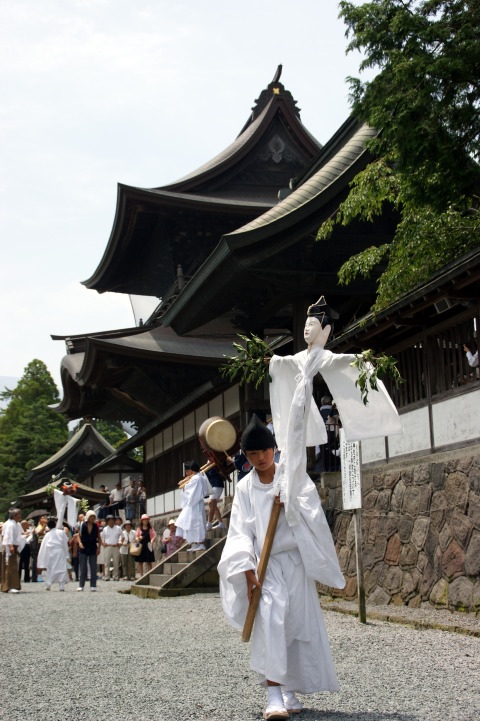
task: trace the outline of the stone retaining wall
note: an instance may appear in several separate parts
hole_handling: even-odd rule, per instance
[[[363,499],[362,520],[365,591],[370,604],[404,604],[415,607],[428,603],[435,606],[480,613],[480,449],[476,447],[426,458],[411,464],[386,465],[380,468],[364,471],[362,481]],[[357,588],[355,543],[353,513],[343,510],[340,474],[324,474],[323,482],[328,493],[324,506],[333,534],[341,567],[348,583],[342,593],[328,588],[328,593],[350,599],[356,596]]]

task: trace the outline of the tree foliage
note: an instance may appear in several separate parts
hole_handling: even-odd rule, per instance
[[[68,429],[65,419],[48,406],[59,402],[60,398],[57,388],[46,366],[42,361],[35,359],[28,364],[21,379],[15,389],[0,393],[1,398],[8,401],[8,406],[0,412],[0,513],[4,514],[15,497],[31,490],[25,479],[29,470],[46,460],[64,445],[68,437]]]
[[[355,178],[348,197],[335,216],[320,228],[319,238],[328,237],[336,223],[347,225],[354,217],[371,222],[389,205],[399,212],[400,220],[392,242],[368,249],[350,259],[340,270],[339,281],[346,284],[359,274],[367,276],[380,268],[381,273],[375,310],[385,307],[417,283],[426,281],[435,270],[479,243],[479,220],[478,203],[480,145],[480,3],[471,1],[447,0],[373,0],[360,6],[344,0],[339,4],[350,40],[347,51],[358,50],[365,54],[359,70],[372,68],[380,70],[373,80],[365,82],[349,77],[353,113],[380,132],[368,145],[376,160]]]

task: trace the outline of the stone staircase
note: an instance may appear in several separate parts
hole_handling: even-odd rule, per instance
[[[194,551],[188,551],[189,544],[185,544],[175,553],[159,562],[153,569],[134,583],[129,591],[133,594],[145,598],[157,598],[161,596],[170,596],[185,595],[191,593],[218,591],[218,579],[217,566],[220,559],[227,535],[227,529],[214,528],[207,532],[205,543],[206,550]]]

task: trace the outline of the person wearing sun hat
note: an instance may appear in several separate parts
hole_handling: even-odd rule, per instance
[[[152,543],[156,537],[156,533],[151,524],[149,514],[143,513],[140,519],[140,523],[136,530],[136,538],[140,539],[142,547],[141,554],[134,559],[139,565],[140,576],[143,576],[145,563],[147,568],[147,572],[151,571],[155,560]]]

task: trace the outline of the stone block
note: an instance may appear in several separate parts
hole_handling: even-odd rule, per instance
[[[391,596],[396,593],[399,593],[402,586],[403,578],[403,573],[401,569],[397,566],[391,566],[387,571],[382,581],[382,586],[386,592],[390,594]]]
[[[407,569],[414,568],[416,565],[418,557],[418,551],[412,543],[408,543],[403,545],[401,550],[399,562],[399,566],[403,569]]]
[[[380,475],[381,477],[378,483],[375,483],[375,488],[379,489],[393,489],[397,484],[401,476],[399,471],[388,471]]]
[[[472,594],[472,610],[476,611],[480,611],[480,578],[479,581],[478,579],[474,585],[474,586]]]
[[[386,550],[387,546],[387,539],[382,536],[378,536],[375,541],[374,546],[374,561],[377,563],[384,560]]]
[[[446,607],[448,604],[448,588],[449,590],[448,582],[442,578],[437,581],[431,591],[429,598],[430,602],[437,607]]]
[[[402,585],[400,591],[400,595],[403,603],[406,603],[417,594],[417,584],[414,578],[410,573],[406,572],[403,575]]]
[[[478,464],[478,458],[476,460],[468,472],[468,476],[470,489],[480,496],[480,464]]]
[[[439,535],[439,545],[443,553],[445,551],[453,539],[453,535],[450,528],[450,525],[446,522],[443,527]]]
[[[430,563],[434,564],[433,563],[435,555],[435,551],[439,543],[439,535],[437,529],[431,523],[427,533],[427,537],[424,546],[424,550]]]
[[[375,506],[376,510],[381,513],[387,513],[390,509],[390,504],[392,492],[390,489],[384,489],[379,492],[377,498]]]
[[[357,581],[356,577],[350,577],[352,578],[347,578],[345,587],[344,588],[342,594],[343,597],[350,600],[354,599],[357,595]]]
[[[372,510],[375,506],[378,494],[378,490],[372,489],[364,496],[363,503],[363,508],[366,512]]]
[[[346,543],[349,548],[353,548],[355,544],[355,524],[354,517],[352,514],[348,527],[346,535]],[[362,525],[364,522],[367,526],[371,523],[371,519],[366,519],[362,516]],[[367,535],[367,528],[362,528],[362,533],[364,537]]]
[[[338,559],[341,571],[345,573],[348,566],[350,555],[350,550],[347,546],[342,546],[338,554]]]
[[[421,595],[418,594],[409,600],[407,604],[409,608],[418,608],[420,607],[422,602]]]
[[[384,558],[385,562],[390,565],[397,565],[399,560],[401,548],[401,541],[399,535],[395,534],[390,538],[388,542],[387,547]]]
[[[423,513],[427,513],[430,509],[430,504],[432,496],[432,490],[430,484],[419,486],[410,486],[406,488],[403,500],[402,508],[403,514],[408,514],[412,516],[416,516]],[[393,501],[392,503],[392,511],[393,509]]]
[[[415,520],[412,531],[411,536],[411,541],[415,546],[418,550],[422,549],[425,543],[430,525],[430,519],[425,517],[420,517]]]
[[[469,487],[469,479],[463,472],[456,471],[448,475],[445,482],[445,492],[449,506],[456,507],[465,512],[467,507]]]
[[[451,514],[447,514],[448,524],[449,525],[453,535],[464,550],[468,545],[469,540],[472,533],[473,527],[468,517],[457,509],[454,509]]]
[[[382,588],[378,586],[368,598],[369,604],[374,605],[386,605],[390,604],[391,596]]]
[[[422,464],[414,467],[413,472],[413,484],[420,485],[425,483],[430,482],[431,476],[431,464]]]
[[[378,563],[372,568],[366,571],[364,575],[365,579],[365,591],[367,595],[371,594],[377,586],[381,585],[381,581],[385,574],[388,569],[388,567],[384,562]]]
[[[389,539],[393,535],[398,532],[399,517],[398,514],[390,512],[387,517],[387,524],[385,532],[385,536]]]
[[[394,488],[391,499],[391,510],[400,514],[406,489],[404,481],[401,479]]]
[[[371,543],[365,543],[363,547],[363,552],[362,550],[363,558],[363,567],[366,569],[372,568],[375,564],[375,546]]]
[[[442,575],[451,581],[457,577],[465,574],[465,553],[456,540],[452,540],[448,547],[443,554],[442,559]]]
[[[480,497],[474,492],[470,490],[469,497],[468,508],[467,515],[472,525],[475,529],[480,530]]]
[[[467,474],[472,465],[473,461],[473,457],[471,456],[466,456],[459,459],[458,462],[457,466],[457,470],[463,472]]]
[[[448,597],[448,607],[460,611],[471,611],[473,604],[473,594],[474,584],[464,576],[456,578],[449,586]]]
[[[402,543],[406,543],[410,541],[414,523],[412,519],[408,517],[401,517],[399,521],[398,527],[398,534]]]
[[[470,576],[480,576],[480,532],[475,530],[470,539],[465,556],[465,573]]]
[[[374,486],[374,479],[375,477],[373,473],[366,473],[366,472],[362,474],[362,491],[365,496]]]
[[[446,512],[449,506],[448,505],[447,497],[444,490],[433,492],[430,507],[430,517],[433,525],[440,531],[445,521],[446,516]]]
[[[420,593],[423,600],[428,600],[431,591],[434,585],[438,582],[439,578],[439,574],[435,570],[433,566],[429,562],[425,567],[420,585]]]
[[[347,576],[356,576],[357,570],[356,556],[356,552],[353,550],[351,550],[350,553],[349,561],[346,573]]]
[[[368,532],[365,528],[364,535],[364,539],[369,543],[373,544],[378,534],[378,517],[374,517],[370,519],[368,530]]]
[[[422,551],[420,551],[418,555],[417,564],[417,568],[422,575],[424,571],[428,564],[428,559],[426,554]]]
[[[444,465],[441,463],[433,463],[431,466],[431,481],[432,489],[435,491],[443,489],[445,480],[445,476]]]

